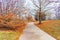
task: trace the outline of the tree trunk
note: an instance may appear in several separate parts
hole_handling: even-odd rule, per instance
[[[39,11],[39,24],[41,24],[41,11]]]

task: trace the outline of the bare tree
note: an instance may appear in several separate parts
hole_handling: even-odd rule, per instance
[[[42,13],[41,9],[42,5],[40,4],[42,4],[41,0],[38,0],[39,5],[36,4],[34,0],[32,1],[34,5],[38,8],[39,16],[39,24],[41,24],[41,13]]]
[[[55,9],[56,13],[55,16],[56,14],[56,19],[59,19],[60,21],[60,3],[59,6]]]
[[[6,8],[6,12],[9,11],[13,13],[14,13],[15,9],[16,11],[16,6],[15,5],[17,2],[17,0],[13,1],[14,0],[7,0],[9,1],[6,0],[7,5]]]
[[[0,2],[0,15],[2,12],[2,2]]]
[[[40,14],[47,12],[49,10],[53,9],[54,7],[50,7],[50,8],[48,8],[47,10],[44,10],[46,6],[49,5],[50,3],[53,3],[53,2],[59,2],[59,1],[44,0],[44,1],[43,0],[37,0],[38,1],[38,4],[36,3],[36,0],[31,0],[33,4],[35,5],[35,7],[37,7],[39,12],[39,24],[41,24],[41,17],[42,15]],[[38,4],[40,4],[38,5]],[[44,2],[45,1],[45,2]]]

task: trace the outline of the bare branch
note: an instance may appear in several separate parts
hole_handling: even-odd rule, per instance
[[[60,1],[50,1],[43,7],[45,7],[51,3],[54,3],[52,2],[56,3],[60,3]]]
[[[31,0],[34,5],[38,8],[40,9],[40,7],[39,6],[35,4],[34,0]]]
[[[44,13],[54,8],[52,7],[48,9],[43,11]]]

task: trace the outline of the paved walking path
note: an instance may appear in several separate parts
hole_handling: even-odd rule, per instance
[[[32,23],[28,23],[23,33],[19,39],[20,40],[57,40],[45,32],[40,29]]]

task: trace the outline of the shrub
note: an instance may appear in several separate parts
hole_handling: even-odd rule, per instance
[[[7,14],[3,16],[4,15],[0,15],[0,28],[4,28],[12,30],[17,30],[15,29],[21,28],[26,24],[24,23],[23,22],[23,21],[19,19],[17,19],[15,13],[14,15],[9,13],[7,13]]]

